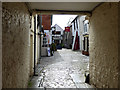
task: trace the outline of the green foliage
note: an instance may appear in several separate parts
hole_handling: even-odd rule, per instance
[[[64,44],[61,44],[61,47],[64,47]]]
[[[31,87],[32,86],[32,82],[29,81],[28,83],[28,87]]]
[[[57,44],[53,43],[51,44],[54,51],[58,50],[56,49],[56,45]]]

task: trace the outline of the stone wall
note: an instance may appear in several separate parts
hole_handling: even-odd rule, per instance
[[[103,3],[92,12],[92,16],[90,20],[90,83],[94,85],[99,88],[117,88],[118,86],[118,3]]]
[[[26,3],[16,3],[10,2],[12,3],[3,3],[3,7],[2,5],[3,10],[2,15],[3,15],[2,19],[2,46],[3,44],[2,51],[2,85],[3,83],[2,87],[5,88],[23,88],[27,87],[27,85],[29,77],[29,63],[30,58],[29,54],[30,50],[30,19],[28,10],[25,4]]]

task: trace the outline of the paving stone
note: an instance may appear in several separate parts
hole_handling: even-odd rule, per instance
[[[70,75],[75,83],[84,83],[85,81],[85,76],[81,74],[82,75],[78,74],[70,74]]]
[[[43,83],[43,87],[48,88],[76,88],[81,87],[83,88],[87,86],[84,82],[85,80],[85,76],[84,78],[85,71],[89,71],[88,70],[89,57],[87,56],[82,55],[81,52],[75,52],[69,49],[61,49],[63,50],[59,50],[54,53],[54,56],[50,57],[42,57],[42,61],[41,59],[39,66],[38,64],[37,70],[39,71],[38,77],[41,77],[37,79],[39,79],[43,78],[42,81],[43,79],[42,85]],[[33,87],[34,88],[35,84]],[[34,81],[34,78],[33,79]]]

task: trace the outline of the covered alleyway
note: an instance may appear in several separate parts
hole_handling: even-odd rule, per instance
[[[1,8],[2,18],[1,16],[2,27],[0,35],[2,37],[0,40],[2,41],[0,45],[1,54],[0,71],[0,88],[27,88],[28,82],[30,87],[39,87],[37,86],[44,87],[67,87],[69,88],[87,86],[83,82],[84,78],[78,79],[77,80],[73,77],[76,76],[76,78],[78,73],[80,77],[84,77],[83,75],[87,69],[89,62],[90,80],[90,84],[98,88],[120,88],[120,70],[119,68],[120,66],[118,54],[118,50],[119,42],[118,43],[119,23],[118,21],[119,17],[119,13],[118,11],[120,7],[120,3],[108,2],[100,3],[102,2],[86,2],[84,3],[80,2],[72,3],[74,2],[66,3],[47,3],[35,2],[37,3],[32,2],[28,3],[22,2],[15,2],[11,3],[7,2],[2,2]],[[39,28],[37,31],[37,25],[36,23],[37,19],[36,15],[37,13],[61,14],[73,14],[86,15],[90,16],[90,20],[89,41],[90,60],[88,61],[88,57],[83,56],[78,52],[73,52],[69,50],[64,50],[56,52],[53,57],[45,57],[40,60],[39,49],[39,44],[36,44],[35,41],[39,41],[39,39],[36,40],[35,37],[39,38]],[[29,82],[30,78],[30,76],[33,76],[35,67],[34,67],[37,63],[37,61],[41,61],[37,68],[36,72],[40,76],[36,76],[32,80],[32,82]],[[80,83],[84,84],[81,86],[80,85]]]
[[[31,83],[29,87],[36,88],[42,87],[51,88],[85,88],[90,87],[89,85],[85,84],[85,75],[84,77],[85,72],[88,72],[89,66],[88,68],[89,61],[89,57],[87,56],[82,55],[81,52],[77,51],[73,51],[69,49],[61,49],[63,50],[59,50],[54,53],[54,56],[50,57],[42,57],[41,63],[38,66],[36,72],[38,74],[37,78],[36,76],[32,78]]]

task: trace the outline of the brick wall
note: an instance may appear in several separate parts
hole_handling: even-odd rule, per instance
[[[30,58],[29,54],[30,50],[30,32],[29,17],[29,13],[25,4],[26,3],[14,3],[10,2],[12,3],[3,3],[3,7],[2,22],[2,46],[3,44],[2,51],[2,80],[3,88],[23,88],[27,87],[28,80],[29,76],[29,63]]]
[[[44,30],[51,30],[51,15],[42,15],[42,23]]]
[[[96,87],[101,88],[117,88],[118,86],[118,3],[104,3],[98,7],[92,12],[92,16],[90,20],[90,55],[90,81],[92,85],[93,83]]]

